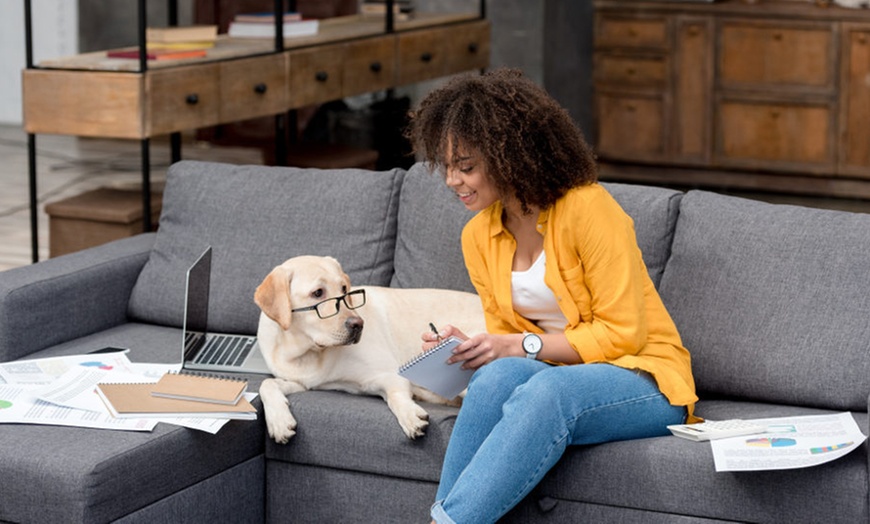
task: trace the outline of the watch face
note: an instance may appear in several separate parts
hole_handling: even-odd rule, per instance
[[[524,349],[527,353],[536,354],[541,350],[542,346],[542,340],[538,335],[529,333],[525,336],[522,343]]]

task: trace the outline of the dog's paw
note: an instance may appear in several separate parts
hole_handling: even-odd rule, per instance
[[[295,430],[297,423],[288,408],[273,410],[267,410],[265,415],[267,430],[270,437],[276,442],[280,444],[286,444],[296,434]]]
[[[400,412],[395,413],[399,423],[407,437],[410,439],[415,439],[424,435],[428,424],[429,415],[424,409],[415,403],[412,402]]]

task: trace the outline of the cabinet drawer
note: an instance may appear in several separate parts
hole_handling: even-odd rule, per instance
[[[287,85],[288,71],[286,53],[276,54],[230,61],[220,63],[220,122],[228,122],[278,114],[286,109]]]
[[[218,123],[219,109],[219,68],[216,64],[166,69],[147,73],[146,77],[145,98],[146,102],[145,123],[151,127],[147,131],[147,136],[152,136],[209,126]]]
[[[140,139],[145,137],[142,121],[142,74],[66,71],[29,69],[22,72],[23,113],[24,127],[28,133],[68,134],[82,136]]]
[[[598,140],[597,149],[602,156],[610,156],[621,159],[644,159],[659,158],[664,154],[666,139],[664,131],[665,113],[665,104],[661,96],[635,96],[598,94]]]
[[[490,25],[488,21],[481,21],[456,27],[452,37],[447,40],[446,45],[447,64],[445,74],[451,74],[478,69],[484,69],[489,66],[490,46]]]
[[[288,99],[294,108],[336,100],[342,98],[343,89],[342,85],[343,80],[342,75],[344,65],[345,45],[334,45],[289,52],[289,68],[290,74]]]
[[[667,74],[667,65],[665,57],[632,57],[598,54],[595,58],[595,78],[597,82],[616,85],[647,86],[662,87],[666,84]]]
[[[451,36],[447,29],[429,29],[431,30],[416,31],[399,34],[398,41],[399,64],[398,81],[400,85],[408,84],[439,77],[444,75],[446,64],[446,43]]]
[[[386,89],[394,85],[396,74],[396,40],[391,37],[378,37],[348,44],[345,52],[343,76],[343,96],[350,96],[372,91]]]
[[[601,47],[664,48],[668,47],[668,25],[665,18],[629,18],[610,15],[602,15],[597,18],[595,30],[595,45]]]
[[[810,104],[792,105],[769,102],[725,101],[720,104],[719,123],[719,154],[721,162],[756,160],[776,164],[827,164],[834,161],[832,108],[825,104],[814,105]]]
[[[762,26],[728,23],[723,25],[721,31],[720,80],[723,86],[797,86],[833,89],[835,81],[835,68],[834,41],[832,31],[828,25],[806,26]]]

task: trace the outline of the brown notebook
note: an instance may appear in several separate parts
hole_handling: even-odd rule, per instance
[[[256,409],[243,396],[236,405],[231,405],[156,397],[151,394],[156,384],[150,383],[117,383],[115,384],[98,384],[96,390],[112,414],[119,418],[162,417],[198,417],[255,420],[257,415]]]
[[[176,373],[165,373],[152,390],[152,396],[176,399],[217,403],[221,404],[234,405],[240,400],[247,387],[247,379],[202,373],[194,373],[184,371]]]

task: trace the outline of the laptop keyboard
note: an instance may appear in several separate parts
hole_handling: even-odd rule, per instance
[[[238,366],[242,364],[248,356],[256,341],[256,339],[248,337],[243,337],[220,335],[216,336],[210,336],[205,345],[194,360],[195,363],[211,365],[232,366]]]

